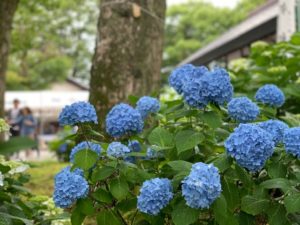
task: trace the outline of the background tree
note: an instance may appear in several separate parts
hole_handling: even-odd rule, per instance
[[[5,82],[5,76],[7,68],[7,64],[8,60],[10,44],[10,40],[12,25],[13,18],[15,11],[16,11],[19,0],[1,0],[0,3],[0,117],[4,117],[4,104]]]
[[[97,0],[88,1],[80,0],[71,1],[69,0],[51,0],[39,1],[35,0],[31,1],[24,0],[20,0],[19,7],[14,20],[14,28],[12,34],[12,50],[10,55],[11,59],[7,76],[7,85],[9,89],[40,89],[47,88],[51,83],[65,80],[67,76],[71,76],[79,78],[84,77],[88,79],[96,31],[97,12]]]
[[[231,27],[246,18],[250,11],[251,11],[266,0],[241,0],[234,9],[216,7],[210,3],[202,1],[192,1],[182,4],[172,6],[168,8],[165,32],[164,59],[164,67],[174,67],[185,58],[210,42],[225,32]]]
[[[157,0],[134,0],[136,1],[126,0],[121,2],[117,2],[110,0],[102,0],[100,6],[101,13],[99,18],[97,42],[91,71],[90,92],[90,100],[96,107],[101,119],[110,106],[120,101],[124,101],[129,94],[140,95],[150,93],[159,86],[160,80],[160,72],[162,55],[163,43],[164,21],[166,5],[165,0],[155,1]]]

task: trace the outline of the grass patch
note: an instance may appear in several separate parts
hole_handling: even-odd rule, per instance
[[[44,161],[40,162],[31,162],[31,168],[27,170],[27,173],[31,175],[30,182],[26,183],[25,187],[29,188],[33,194],[38,195],[45,195],[51,197],[53,192],[54,182],[54,176],[63,168],[67,166],[67,163],[63,163],[55,161]]]

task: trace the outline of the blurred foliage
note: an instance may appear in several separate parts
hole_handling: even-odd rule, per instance
[[[259,87],[264,84],[269,83],[275,84],[283,90],[287,98],[284,107],[287,111],[295,113],[300,113],[300,45],[300,33],[296,33],[289,42],[281,42],[273,45],[260,41],[252,44],[249,58],[238,59],[230,63],[229,68],[232,72],[232,81],[234,85],[236,93],[245,93],[251,97]]]
[[[68,162],[69,160],[69,156],[71,152],[71,150],[75,145],[75,144],[74,140],[68,139],[70,140],[66,139],[72,137],[74,133],[74,129],[73,128],[69,126],[65,126],[61,131],[57,133],[57,138],[49,143],[49,148],[50,150],[55,152],[57,156],[59,161],[64,162]]]
[[[164,67],[174,67],[181,61],[200,48],[204,46],[225,32],[231,27],[246,18],[249,12],[265,1],[263,0],[241,0],[234,9],[215,7],[211,3],[193,0],[186,3],[172,6],[168,8],[167,13],[165,33],[164,62]]]
[[[46,88],[49,84],[63,80],[68,76],[87,78],[89,75],[90,63],[93,50],[98,10],[96,0],[89,1],[79,0],[52,0],[34,1],[21,0],[17,11],[14,20],[12,36],[11,51],[8,71],[7,76],[7,83],[8,89],[39,89]]]

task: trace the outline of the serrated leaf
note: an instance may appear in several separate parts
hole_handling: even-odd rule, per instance
[[[208,111],[210,112],[204,112],[204,113],[200,115],[200,119],[210,127],[213,128],[217,128],[221,126],[222,125],[222,121],[219,115],[216,113],[212,111]]]
[[[72,225],[82,225],[83,222],[86,216],[82,213],[80,211],[76,206],[75,210],[73,210],[71,217],[71,221]]]
[[[184,199],[174,206],[174,210],[172,212],[172,219],[175,225],[189,225],[193,223],[198,219],[199,215],[199,210],[193,209],[189,207],[186,205]]]
[[[167,163],[172,169],[172,170],[176,172],[176,173],[185,172],[189,173],[191,169],[192,165],[192,163],[186,161],[180,160],[176,160],[178,161],[172,161]]]
[[[149,141],[151,145],[156,145],[162,147],[167,147],[174,146],[173,141],[173,135],[167,130],[161,127],[157,127],[151,132],[148,138],[148,142]]]
[[[101,211],[97,216],[97,224],[100,225],[122,225],[122,223],[118,217],[111,211],[105,210],[106,211]]]
[[[286,211],[283,205],[276,203],[270,207],[268,214],[268,224],[271,225],[290,225],[290,224],[286,217]]]
[[[285,207],[288,213],[293,213],[300,212],[300,193],[296,193],[298,194],[293,194],[285,197],[284,201]]]
[[[270,203],[268,199],[259,199],[253,196],[251,196],[247,195],[242,198],[241,207],[242,210],[247,213],[251,215],[257,215],[266,212],[266,211],[269,207],[269,203]]]
[[[276,178],[274,179],[266,180],[260,184],[261,186],[262,187],[266,189],[274,189],[276,188],[281,189],[285,192],[289,191],[291,188],[291,184],[289,180],[284,178]]]
[[[185,130],[177,133],[175,137],[175,142],[178,153],[179,154],[184,151],[194,148],[194,147],[202,142],[203,142],[204,138],[203,134],[196,132],[192,130]]]
[[[95,211],[94,209],[92,200],[91,200],[88,198],[84,199],[79,199],[77,202],[77,208],[82,214],[87,215],[92,215]]]
[[[110,176],[114,173],[116,169],[112,167],[104,166],[105,167],[97,168],[97,169],[93,171],[92,177],[92,181],[94,182],[104,180]]]
[[[228,211],[227,203],[225,198],[222,193],[219,198],[216,199],[212,206],[215,218],[215,219],[219,225],[229,225],[227,224],[234,225],[238,225],[238,221],[237,218],[234,217],[233,214]]]
[[[92,194],[93,198],[95,198],[97,201],[107,203],[112,203],[112,201],[113,199],[111,194],[105,190],[100,188],[97,190]]]
[[[110,181],[110,191],[113,196],[117,199],[120,200],[124,199],[127,195],[129,191],[129,187],[126,181],[125,180],[118,177]]]
[[[74,157],[74,166],[77,167],[82,168],[80,169],[86,170],[90,169],[97,161],[98,157],[97,153],[93,151],[88,149],[84,149],[77,152]]]
[[[226,200],[228,209],[232,212],[234,212],[239,206],[240,202],[239,193],[235,184],[231,183],[229,180],[224,177],[222,184],[222,188],[223,190],[222,192]]]

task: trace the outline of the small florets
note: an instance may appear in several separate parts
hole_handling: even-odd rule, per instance
[[[285,97],[283,92],[275,85],[271,84],[267,84],[258,89],[258,90],[256,93],[255,98],[257,101],[270,106],[275,107],[279,107],[283,105],[285,101]]]
[[[171,183],[169,179],[161,178],[153,178],[155,179],[148,180],[144,182],[140,190],[140,194],[138,197],[137,208],[142,212],[152,215],[157,215],[160,211],[162,209],[168,204],[173,197],[172,188],[172,187]]]
[[[253,124],[240,124],[228,138],[225,142],[225,147],[229,155],[236,159],[237,163],[241,166],[249,170],[250,171],[255,172],[261,170],[269,157],[273,154],[274,148],[274,143],[271,135],[264,130]]]
[[[208,165],[200,162],[193,165],[190,173],[182,182],[182,194],[186,200],[186,204],[192,208],[199,209],[209,208],[209,207],[215,200],[215,199],[219,197],[221,193],[221,185],[220,176],[217,168],[210,164]]]
[[[114,142],[110,143],[107,149],[107,155],[118,158],[122,158],[126,156],[126,154],[130,153],[130,149],[125,145],[119,142]]]
[[[108,114],[106,118],[106,129],[107,133],[113,137],[120,137],[124,135],[128,135],[142,132],[144,124],[143,121],[141,114],[138,111],[127,104],[122,103],[113,107]]]
[[[96,124],[98,123],[97,118],[96,112],[94,106],[87,102],[77,102],[70,105],[65,106],[60,114],[58,119],[59,123],[61,126],[68,125],[76,125],[80,123],[84,123],[91,122]]]
[[[65,168],[59,173],[55,176],[55,184],[53,198],[54,201],[56,206],[62,208],[66,208],[70,207],[79,199],[84,198],[87,196],[89,189],[88,183],[82,175],[83,172],[79,171],[78,169],[73,172],[70,171],[70,168]]]
[[[160,108],[160,102],[155,98],[150,97],[148,96],[144,96],[138,100],[136,108],[140,113],[143,119],[145,119],[149,114],[158,112]]]
[[[281,121],[277,120],[269,120],[267,121],[261,122],[257,124],[259,127],[263,129],[267,132],[272,135],[275,145],[279,144],[283,142],[284,131],[289,128],[287,124]]]
[[[228,104],[228,112],[230,116],[230,117],[239,122],[241,122],[243,123],[252,121],[256,119],[260,112],[260,111],[257,105],[250,100],[249,98],[245,97],[239,97],[237,98],[233,98]]]
[[[295,128],[290,128],[285,130],[284,134],[284,138],[283,140],[286,152],[293,155],[299,159],[300,159],[300,127],[293,127]]]

